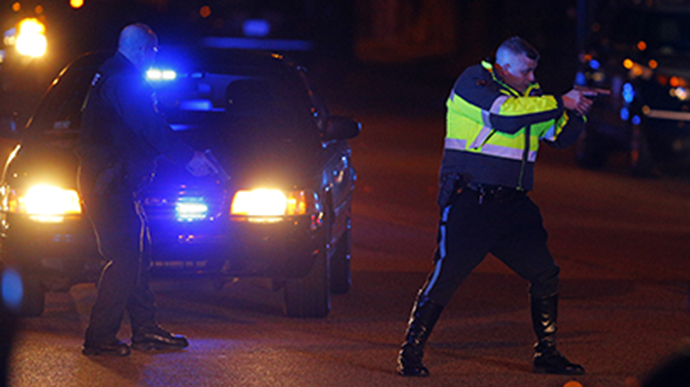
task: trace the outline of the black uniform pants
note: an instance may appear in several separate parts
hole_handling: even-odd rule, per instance
[[[156,306],[153,294],[149,289],[147,275],[150,261],[144,252],[149,238],[146,217],[142,205],[132,192],[120,192],[115,194],[98,196],[84,196],[86,210],[97,237],[100,253],[108,262],[101,275],[97,291],[97,299],[91,311],[89,326],[86,332],[85,342],[102,342],[114,340],[120,328],[125,310],[129,314],[133,334],[139,329],[155,325]]]
[[[443,306],[447,305],[457,288],[490,252],[531,284],[530,292],[532,296],[543,297],[557,294],[559,279],[559,269],[547,247],[547,234],[542,224],[542,219],[539,209],[524,192],[512,190],[502,190],[495,194],[485,195],[465,187],[459,194],[455,195],[441,211],[441,219],[439,223],[438,244],[434,259],[435,265],[420,293],[420,297],[427,297],[434,302]]]

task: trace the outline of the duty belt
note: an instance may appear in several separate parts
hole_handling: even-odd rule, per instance
[[[479,204],[483,203],[483,198],[490,198],[500,200],[508,198],[518,194],[524,194],[525,191],[503,186],[478,183],[469,183],[465,186],[473,191],[477,192],[478,196]]]

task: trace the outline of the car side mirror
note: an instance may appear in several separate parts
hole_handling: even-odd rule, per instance
[[[350,139],[356,137],[361,132],[361,124],[352,118],[340,116],[329,116],[326,122],[326,127],[323,136],[323,141],[342,140]]]

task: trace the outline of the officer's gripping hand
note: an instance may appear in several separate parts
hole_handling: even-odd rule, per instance
[[[565,93],[562,97],[563,102],[566,109],[574,111],[580,115],[584,115],[590,110],[593,103],[592,97],[596,96],[598,92],[591,90],[583,90],[576,88],[569,90],[566,94]]]
[[[192,175],[196,177],[200,177],[205,176],[212,173],[218,173],[214,166],[208,159],[203,152],[196,151],[192,159],[186,164],[186,168]]]

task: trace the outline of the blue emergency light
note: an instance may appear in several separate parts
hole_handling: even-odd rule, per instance
[[[152,81],[168,81],[175,80],[177,76],[176,72],[172,70],[164,70],[152,68],[147,71],[146,74],[147,78]]]
[[[186,197],[184,198],[180,198],[177,202],[175,208],[176,220],[181,221],[188,222],[202,220],[206,218],[208,213],[208,207],[203,198],[193,197]]]

